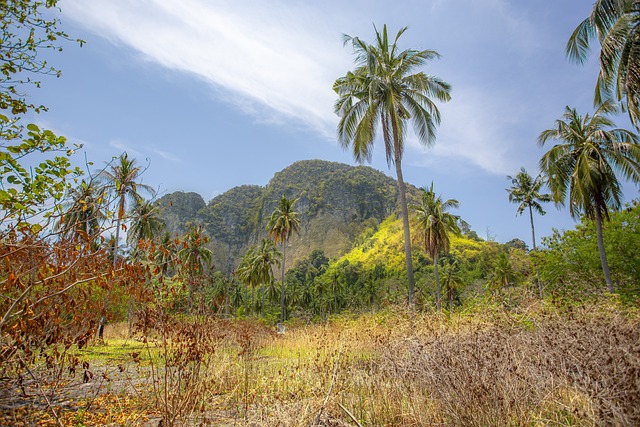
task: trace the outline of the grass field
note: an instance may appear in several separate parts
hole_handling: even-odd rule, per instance
[[[496,306],[484,306],[453,314],[418,314],[412,317],[402,309],[389,309],[375,313],[337,317],[322,324],[290,325],[283,336],[255,320],[227,321],[196,320],[173,325],[164,335],[156,331],[147,338],[127,339],[118,326],[107,329],[105,342],[80,350],[70,349],[70,356],[87,363],[93,378],[83,383],[80,364],[74,375],[65,371],[58,383],[46,383],[58,421],[31,384],[32,403],[3,410],[3,420],[12,420],[10,425],[159,425],[200,425],[227,426],[547,426],[640,425],[640,323],[637,311],[608,300],[581,306],[542,309],[537,303],[513,312]]]

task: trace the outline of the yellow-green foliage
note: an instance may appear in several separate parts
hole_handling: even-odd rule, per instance
[[[385,265],[387,273],[399,273],[405,270],[405,262],[403,232],[401,220],[391,216],[380,224],[377,230],[369,237],[357,239],[362,243],[355,245],[353,249],[330,266],[329,270],[346,261],[352,264],[361,263],[365,268],[374,266],[379,263]],[[482,254],[492,250],[496,244],[492,242],[474,240],[464,236],[450,235],[451,243],[451,253],[457,255],[466,262],[472,264],[482,260]],[[413,242],[414,259],[425,258],[431,261],[420,246]],[[412,229],[412,235],[417,237],[417,230]]]
[[[380,224],[376,232],[338,260],[336,265],[346,261],[352,264],[357,263],[372,267],[378,263],[384,264],[389,272],[400,272],[404,267],[404,246],[401,220],[391,217],[388,218]]]

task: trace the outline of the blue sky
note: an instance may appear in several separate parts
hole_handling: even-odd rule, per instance
[[[165,193],[179,190],[199,192],[206,201],[239,184],[265,185],[273,174],[297,160],[320,159],[355,164],[351,155],[336,144],[333,81],[353,68],[351,49],[342,46],[342,33],[373,41],[373,25],[387,24],[393,33],[403,26],[410,27],[400,40],[401,48],[436,49],[443,57],[428,64],[424,71],[448,81],[453,87],[451,103],[438,105],[443,116],[435,147],[424,149],[411,137],[403,158],[405,180],[420,187],[434,182],[437,193],[460,200],[459,213],[482,238],[488,235],[503,242],[515,237],[531,242],[528,217],[515,217],[516,205],[508,204],[506,175],[515,175],[522,165],[534,174],[543,151],[535,144],[540,131],[551,127],[568,104],[584,113],[592,111],[593,88],[597,72],[596,58],[582,67],[566,60],[563,47],[574,28],[588,15],[593,2],[584,0],[509,1],[505,0],[294,1],[134,0],[60,0],[62,27],[72,36],[87,40],[83,48],[70,44],[50,61],[64,72],[59,79],[46,79],[42,88],[31,94],[51,110],[30,119],[84,145],[79,161],[85,156],[97,166],[126,151],[143,164],[150,162],[143,181]],[[538,236],[550,235],[552,228],[573,228],[568,211],[548,205],[546,217],[536,217]],[[394,176],[386,163],[382,146],[376,146],[372,167]],[[627,185],[627,198],[637,197],[637,190]]]

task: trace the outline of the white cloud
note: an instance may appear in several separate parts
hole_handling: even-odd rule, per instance
[[[263,120],[279,123],[301,122],[328,137],[332,137],[337,120],[333,112],[334,95],[331,89],[333,81],[343,69],[346,56],[342,55],[339,48],[339,32],[324,27],[322,22],[314,19],[314,12],[274,2],[247,5],[199,0],[184,0],[177,2],[158,0],[135,1],[119,0],[69,0],[65,5],[65,12],[82,25],[104,37],[132,48],[143,55],[145,59],[171,69],[187,72],[198,76],[217,89],[224,99]]]
[[[141,152],[130,146],[121,140],[117,139],[109,141],[108,145],[122,152],[118,154],[118,155],[124,152],[133,157],[146,157]]]

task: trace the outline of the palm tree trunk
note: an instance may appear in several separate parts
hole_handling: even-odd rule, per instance
[[[414,280],[412,263],[411,244],[408,210],[406,198],[405,187],[401,165],[401,153],[400,155],[396,149],[395,158],[395,162],[397,181],[403,224],[405,251],[405,255],[407,272],[408,292],[408,302],[410,310],[414,311]]]
[[[597,208],[596,211],[595,220],[596,226],[598,247],[603,271],[605,278],[606,284],[609,292],[613,294],[614,289],[610,272],[607,260],[606,255],[603,238],[602,216],[600,211]]]
[[[103,314],[100,319],[98,329],[98,339],[103,340],[104,329],[106,322],[106,312],[108,308],[109,292],[111,291],[107,291],[103,305]],[[117,260],[117,256],[119,236],[121,221],[120,215],[118,216],[116,222],[116,231],[114,244],[113,251],[113,257],[112,264],[114,270],[116,268]]]
[[[537,251],[535,236],[535,232],[534,223],[531,205],[528,206],[529,209],[531,227],[532,233],[532,240],[533,248],[534,252]],[[535,267],[537,276],[537,278],[539,294],[540,299],[542,300],[544,299],[542,282],[541,280],[539,268],[536,263]]]
[[[438,264],[438,257],[437,252],[434,256],[435,279],[436,283],[436,306],[438,311],[441,311],[441,289],[439,277]]]
[[[283,239],[283,256],[282,260],[281,291],[281,322],[283,323],[285,320],[285,273],[286,251],[287,239]]]

